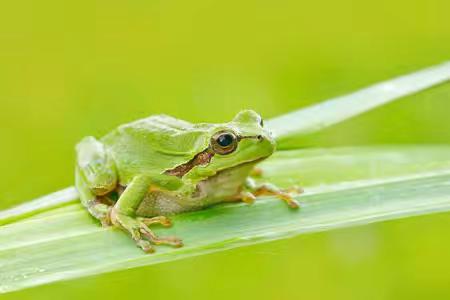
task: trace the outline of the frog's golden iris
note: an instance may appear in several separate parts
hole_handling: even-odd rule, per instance
[[[217,133],[211,138],[211,146],[214,152],[218,154],[224,155],[229,154],[235,151],[238,145],[238,139],[236,135],[232,132],[230,131],[221,131]]]

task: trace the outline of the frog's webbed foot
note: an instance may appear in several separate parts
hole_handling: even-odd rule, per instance
[[[148,218],[133,217],[118,213],[113,209],[111,213],[111,220],[114,225],[130,233],[131,236],[138,246],[148,253],[154,252],[154,249],[152,245],[168,245],[176,247],[180,247],[184,245],[181,240],[175,237],[157,237],[148,226],[152,224],[160,224],[167,227],[172,225],[169,219],[163,216]]]
[[[170,219],[164,216],[156,216],[158,217],[146,218],[142,217],[138,217],[137,220],[144,223],[145,225],[149,226],[153,224],[159,224],[165,227],[169,227],[172,226],[172,223]]]
[[[250,194],[254,197],[266,195],[269,196],[274,196],[283,201],[290,207],[294,209],[299,208],[299,203],[294,199],[293,195],[299,195],[303,193],[303,189],[299,187],[293,187],[283,190],[272,184],[267,183],[258,185],[251,179],[249,178],[246,183],[246,188],[252,191]],[[244,193],[250,193],[248,192],[241,192],[241,198],[243,202],[248,202],[244,200]]]
[[[294,188],[287,189],[285,190],[281,190],[277,187],[271,184],[263,184],[254,191],[254,195],[256,196],[267,195],[272,195],[284,201],[290,208],[294,208],[295,209],[299,208],[299,203],[294,199],[293,194],[301,194],[300,189]]]
[[[246,203],[249,204],[253,204],[256,199],[255,195],[252,193],[248,191],[241,191],[238,195],[236,199]]]
[[[101,198],[93,198],[95,199],[86,203],[88,211],[90,212],[90,214],[100,221],[103,227],[108,227],[112,225],[110,217],[112,206],[105,203],[103,202]]]

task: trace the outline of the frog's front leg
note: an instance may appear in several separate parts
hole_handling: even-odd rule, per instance
[[[151,182],[151,177],[144,175],[139,175],[134,178],[121,195],[111,211],[111,222],[115,225],[130,233],[131,236],[138,246],[142,248],[146,252],[154,252],[152,245],[166,244],[178,247],[182,246],[182,242],[180,239],[173,237],[169,237],[159,238],[149,229],[148,225],[156,223],[162,224],[164,226],[171,226],[170,221],[164,217],[144,218],[136,217],[136,212],[146,194],[149,190]]]
[[[88,184],[81,171],[77,166],[75,174],[75,180],[78,192],[80,196],[81,202],[88,210],[90,214],[101,222],[104,227],[111,225],[109,216],[112,206],[105,202],[103,198],[97,196],[89,189]]]
[[[283,190],[274,185],[269,183],[258,184],[250,177],[246,179],[244,191],[241,192],[241,199],[245,202],[253,202],[254,197],[265,195],[273,195],[287,203],[289,207],[294,208],[299,208],[298,202],[293,198],[292,194],[300,194],[304,191],[300,188],[292,188]]]
[[[99,219],[104,226],[110,225],[109,213],[112,206],[107,200],[106,195],[111,192],[116,188],[117,178],[116,170],[113,160],[108,154],[103,144],[92,137],[86,137],[76,146],[77,156],[77,164],[75,174],[76,180],[75,184],[80,195],[81,202],[95,218]]]

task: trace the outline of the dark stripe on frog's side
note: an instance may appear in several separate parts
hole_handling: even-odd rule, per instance
[[[196,166],[200,165],[204,165],[208,164],[211,160],[215,153],[209,148],[207,148],[207,149],[195,155],[191,160],[186,163],[179,165],[172,169],[166,170],[164,174],[173,176],[182,177],[187,173],[193,168]]]
[[[192,169],[196,166],[201,165],[205,165],[209,163],[215,154],[213,150],[210,147],[194,156],[191,160],[186,163],[179,165],[172,169],[166,170],[164,174],[173,176],[182,177]],[[244,139],[256,139],[260,140],[262,138],[259,134],[255,136],[237,136],[238,142]]]

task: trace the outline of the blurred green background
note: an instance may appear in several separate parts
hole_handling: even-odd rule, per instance
[[[192,121],[226,121],[243,108],[255,109],[267,118],[358,89],[372,83],[450,59],[450,2],[446,0],[354,1],[137,1],[92,1],[19,0],[0,3],[0,166],[0,209],[71,185],[73,181],[74,144],[85,135],[102,135],[119,124],[152,114],[162,112]],[[233,250],[180,261],[45,286],[3,296],[7,299],[91,298],[215,299],[450,299],[450,214],[440,214],[310,235]],[[310,146],[381,144],[450,143],[450,89],[448,84],[392,104],[311,137]]]

